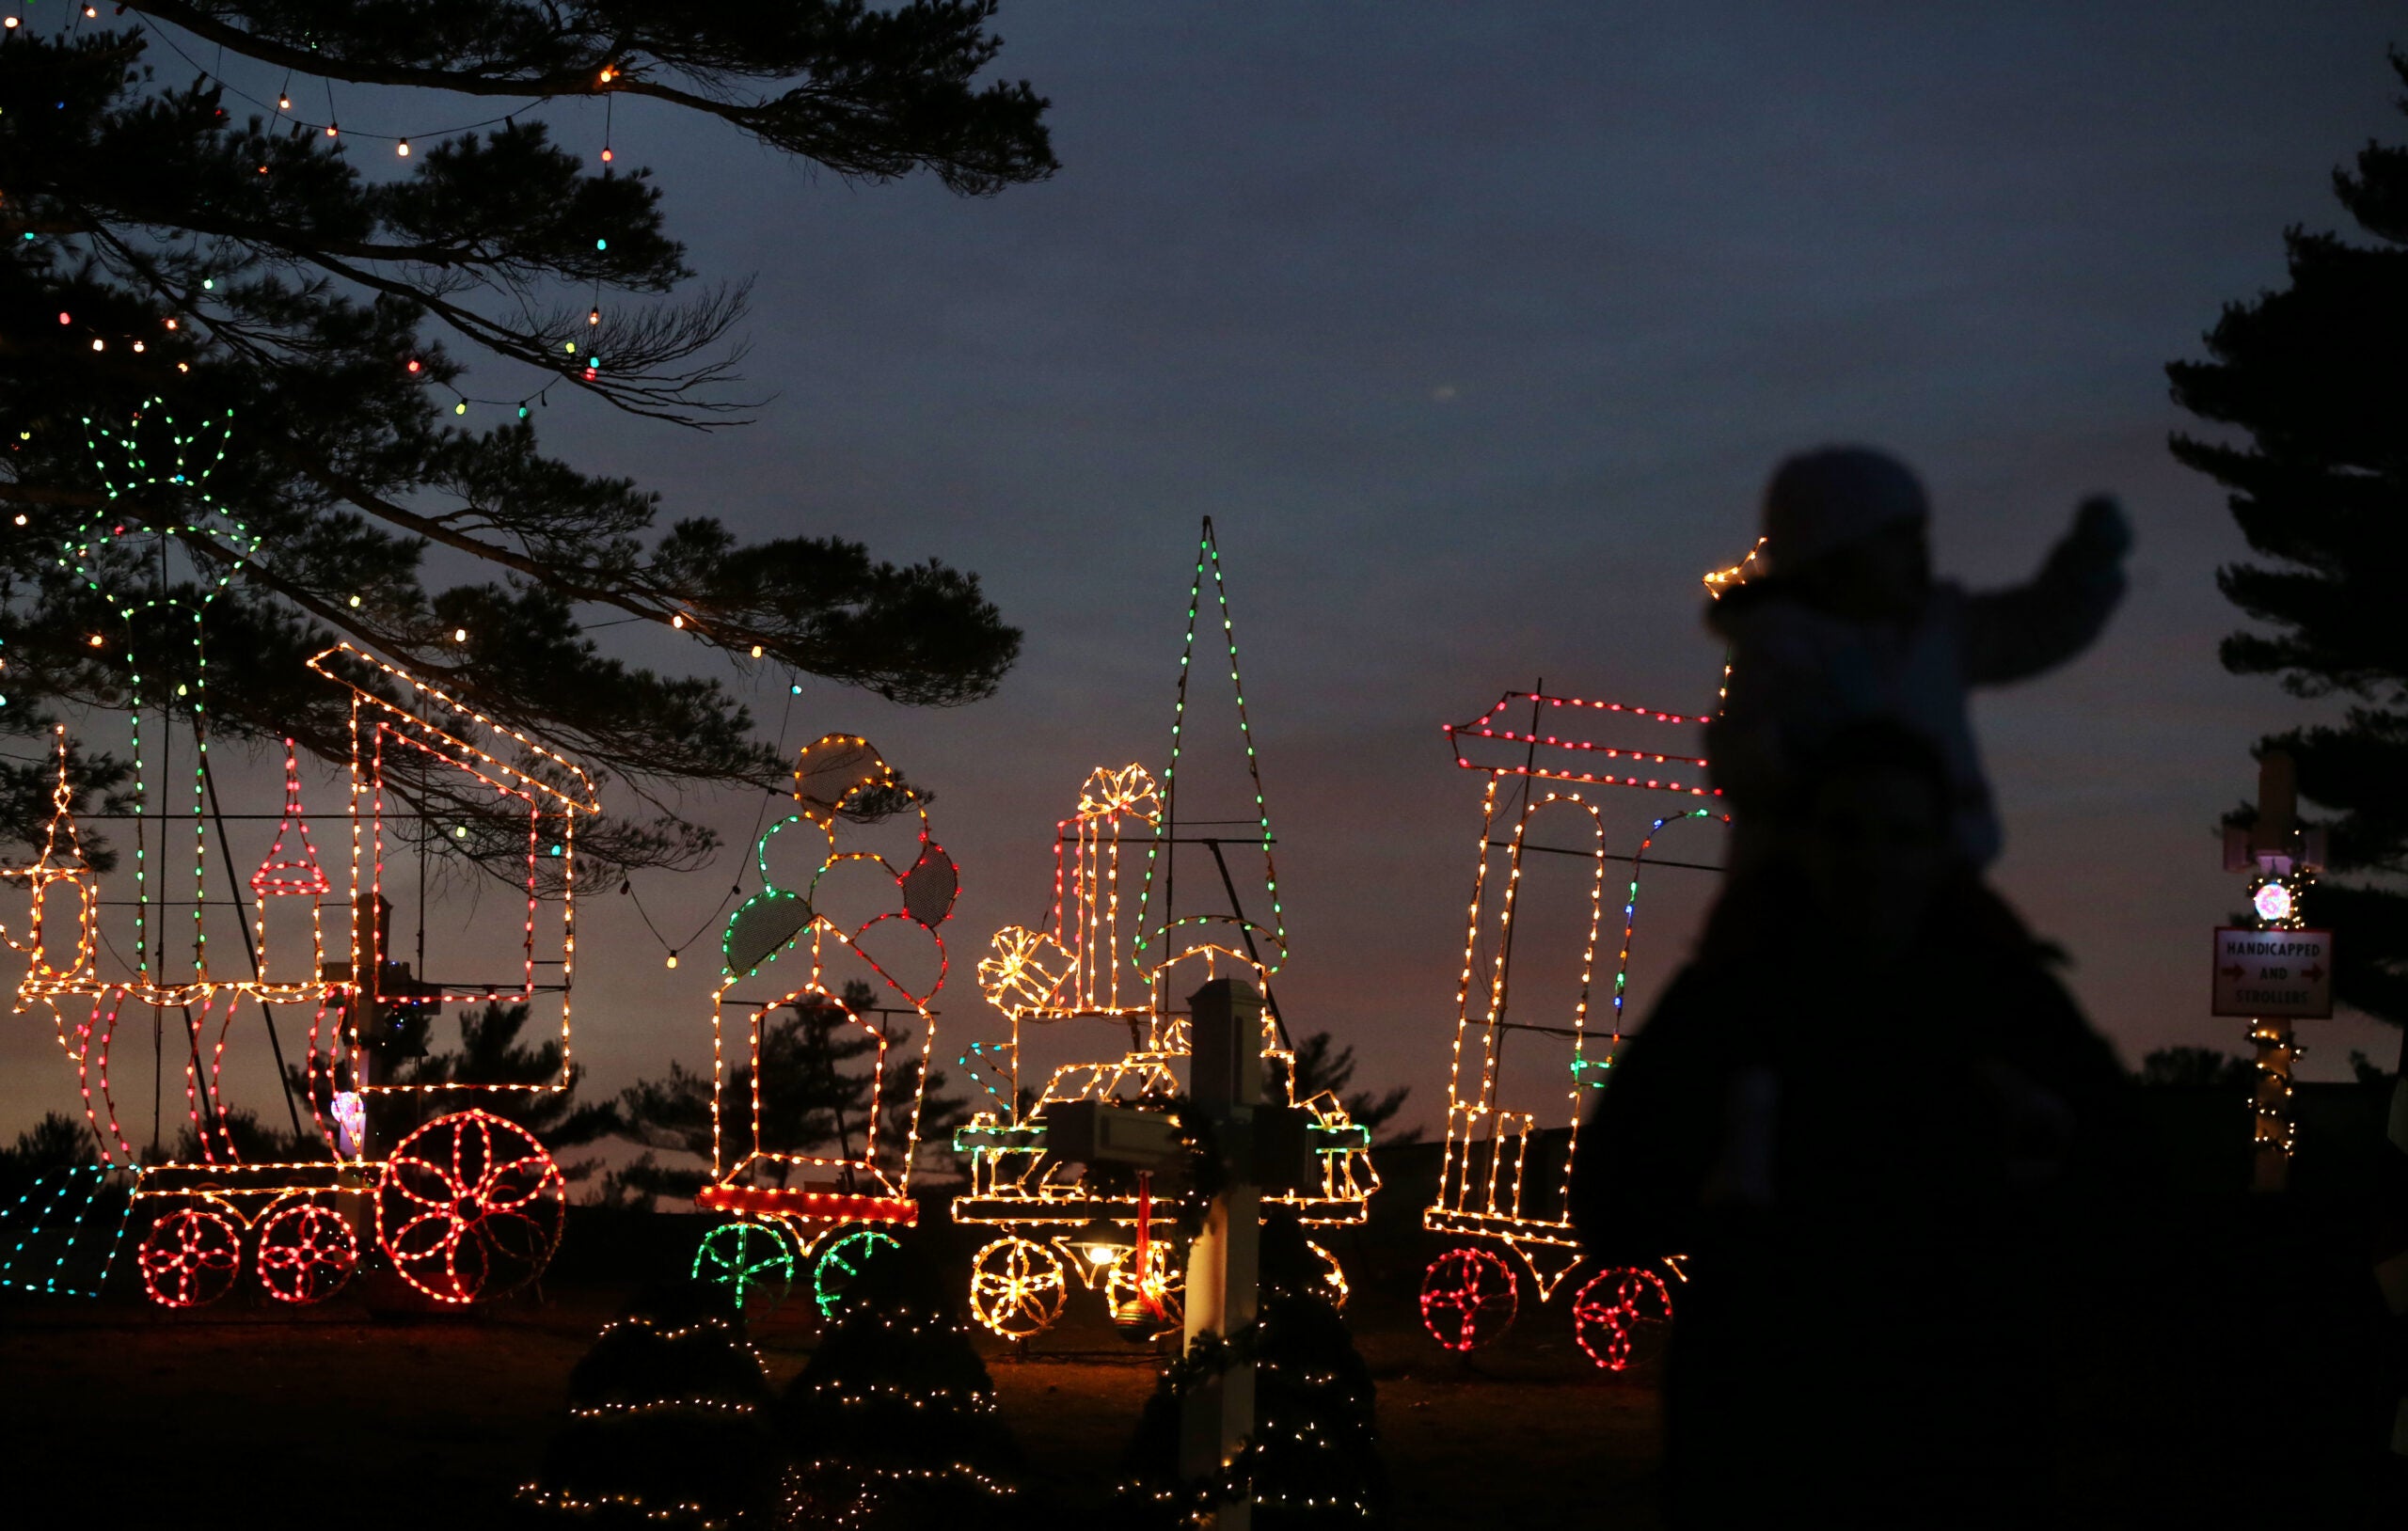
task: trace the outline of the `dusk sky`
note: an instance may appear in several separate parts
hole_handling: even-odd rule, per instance
[[[2370,136],[2408,137],[2384,48],[2408,39],[2396,5],[2024,5],[1987,18],[1959,8],[1020,4],[1003,7],[999,71],[1049,95],[1059,175],[988,200],[957,199],[931,182],[854,187],[637,101],[618,104],[617,163],[652,166],[701,274],[757,279],[745,373],[769,399],[752,426],[705,434],[562,406],[540,419],[553,450],[662,490],[665,516],[715,513],[750,535],[839,532],[899,561],[932,557],[976,572],[1027,645],[995,698],[958,711],[915,712],[806,680],[786,739],[855,729],[940,796],[935,830],[964,869],[943,1010],[956,1038],[992,1034],[969,971],[994,928],[1044,912],[1052,830],[1092,765],[1163,761],[1198,518],[1217,522],[1294,941],[1280,993],[1292,1020],[1358,1047],[1366,1082],[1414,1087],[1413,1118],[1434,1125],[1442,1103],[1480,782],[1453,766],[1438,730],[1544,674],[1554,691],[1706,709],[1721,655],[1701,626],[1702,576],[1750,545],[1761,483],[1784,451],[1838,439],[1888,445],[1925,474],[1941,569],[1976,586],[2027,577],[2086,492],[2119,494],[2138,529],[2130,598],[2099,647],[2068,670],[1984,700],[1976,712],[2008,831],[1998,884],[2074,958],[2070,985],[2128,1061],[2174,1042],[2241,1050],[2243,1022],[2208,1016],[2210,933],[2242,900],[2218,860],[2216,816],[2254,789],[2251,741],[2314,710],[2217,666],[2215,641],[2236,623],[2211,576],[2243,551],[2215,486],[2171,461],[2165,362],[2193,355],[2222,305],[2280,282],[2285,226],[2338,227],[2328,174]],[[626,898],[599,890],[581,910],[578,1045],[601,1088],[708,1056],[709,959],[669,970]],[[709,874],[638,879],[654,919],[681,938],[702,923],[745,858],[752,798],[706,807],[731,842]],[[70,1075],[29,1025],[0,1045],[0,1122],[74,1103]],[[2342,1077],[2352,1047],[2390,1061],[2397,1032],[2351,1018],[2303,1024],[2308,1078]],[[615,629],[619,653],[685,665],[682,639]],[[573,145],[599,135],[600,106],[552,116]],[[1688,939],[1683,905],[1649,950],[1670,962]],[[775,732],[785,683],[765,677],[756,708]],[[396,132],[456,108],[396,103]]]

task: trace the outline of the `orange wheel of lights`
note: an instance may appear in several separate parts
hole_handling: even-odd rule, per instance
[[[274,1207],[261,1224],[254,1266],[260,1282],[274,1299],[298,1304],[313,1303],[333,1295],[348,1281],[357,1265],[357,1240],[349,1223],[335,1208],[303,1200]]]
[[[1050,1248],[1009,1235],[981,1247],[972,1262],[971,1303],[979,1320],[993,1332],[1008,1339],[1026,1340],[1044,1331],[1057,1319],[1067,1300],[1067,1285],[1061,1260]]]
[[[1421,1286],[1419,1303],[1423,1325],[1444,1348],[1465,1352],[1497,1340],[1511,1327],[1518,1309],[1518,1284],[1513,1272],[1501,1257],[1485,1250],[1465,1247],[1448,1251],[1427,1267]]]
[[[1669,1287],[1658,1274],[1643,1268],[1619,1267],[1605,1271],[1586,1283],[1574,1297],[1573,1311],[1576,1337],[1584,1351],[1602,1368],[1618,1372],[1657,1354],[1672,1317]]]
[[[235,1283],[240,1262],[241,1233],[233,1219],[214,1210],[186,1207],[162,1217],[145,1236],[138,1251],[138,1262],[146,1290],[152,1301],[169,1307],[198,1307],[220,1300]]]
[[[409,1134],[394,1150],[377,1189],[376,1220],[379,1244],[401,1277],[436,1301],[462,1303],[497,1299],[528,1285],[541,1272],[558,1244],[563,1219],[564,1182],[561,1171],[536,1138],[518,1125],[486,1111],[473,1110],[442,1116]]]

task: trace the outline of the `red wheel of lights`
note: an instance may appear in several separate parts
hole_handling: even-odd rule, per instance
[[[152,1301],[169,1307],[198,1307],[219,1300],[234,1286],[240,1263],[241,1235],[235,1221],[218,1211],[186,1207],[163,1216],[145,1236],[138,1252],[138,1262],[146,1290]]]
[[[277,1206],[261,1223],[255,1263],[258,1278],[273,1298],[301,1305],[319,1302],[336,1293],[348,1280],[357,1266],[357,1240],[348,1223],[332,1207],[302,1200]]]
[[[1574,1297],[1573,1312],[1576,1338],[1593,1362],[1608,1371],[1623,1371],[1636,1362],[1652,1358],[1659,1349],[1671,1318],[1670,1291],[1662,1278],[1651,1270],[1631,1266],[1607,1269],[1585,1284]]]
[[[1501,1257],[1488,1251],[1466,1247],[1448,1251],[1427,1267],[1421,1286],[1419,1303],[1423,1325],[1444,1348],[1465,1352],[1497,1339],[1511,1327],[1518,1309],[1518,1285],[1513,1272]]]
[[[538,1140],[522,1127],[488,1112],[474,1110],[440,1117],[404,1137],[388,1160],[377,1192],[376,1219],[379,1244],[402,1278],[436,1301],[462,1303],[496,1299],[526,1286],[539,1274],[556,1248],[562,1224],[564,1184],[561,1172]]]

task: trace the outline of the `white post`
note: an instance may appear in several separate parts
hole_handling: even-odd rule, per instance
[[[1228,1179],[1210,1206],[1203,1229],[1192,1245],[1185,1289],[1184,1347],[1192,1351],[1203,1334],[1231,1335],[1248,1327],[1257,1318],[1260,1203],[1260,1187],[1250,1179],[1252,1119],[1265,1094],[1259,1035],[1262,1001],[1252,986],[1238,980],[1216,980],[1191,996],[1191,1103],[1212,1129]],[[1254,1427],[1256,1369],[1249,1359],[1205,1380],[1189,1393],[1182,1408],[1180,1467],[1183,1477],[1215,1476],[1230,1462]],[[1219,1506],[1213,1523],[1218,1531],[1251,1531],[1251,1502],[1243,1500]]]
[[[2287,1190],[2295,1132],[2292,1103],[2294,1072],[2300,1051],[2292,1021],[2286,1018],[2255,1018],[2249,1032],[2256,1069],[2253,1101],[2253,1191],[2276,1193]],[[2269,751],[2261,757],[2258,821],[2249,837],[2253,859],[2261,873],[2290,873],[2297,828],[2295,773],[2291,758],[2282,751]],[[2272,923],[2258,914],[2254,923],[2263,929]]]

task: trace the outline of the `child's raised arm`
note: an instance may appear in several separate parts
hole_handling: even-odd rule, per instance
[[[1968,599],[1965,631],[1964,675],[1971,685],[2003,685],[2050,671],[2079,654],[2099,635],[2125,591],[2123,561],[2133,541],[2129,524],[2114,498],[2099,495],[2082,502],[2071,529],[2055,546],[2034,579],[2020,587],[1974,594]]]

